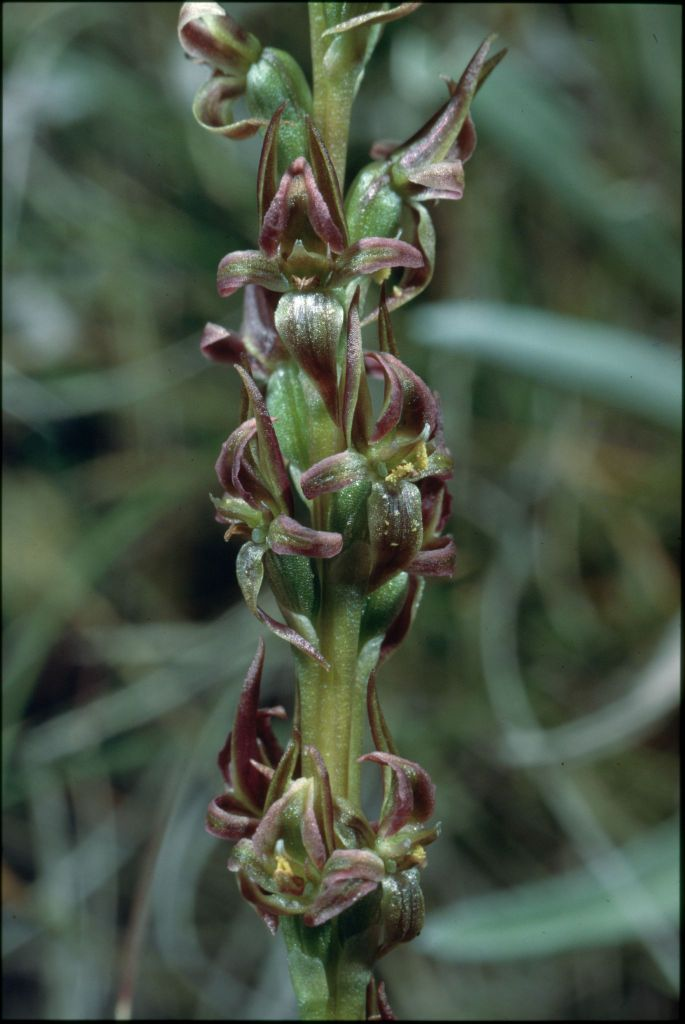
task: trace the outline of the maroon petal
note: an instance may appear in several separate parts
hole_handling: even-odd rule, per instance
[[[306,745],[303,751],[304,761],[310,763],[312,776],[315,780],[316,808],[321,824],[321,830],[328,855],[330,855],[337,846],[334,824],[334,806],[329,774],[322,756],[318,749],[312,745]]]
[[[387,630],[381,646],[379,657],[379,665],[389,657],[402,642],[408,633],[419,605],[423,593],[424,583],[418,576],[411,576],[405,601],[402,608]],[[384,749],[376,740],[377,749]]]
[[[456,547],[451,537],[440,537],[432,541],[429,546],[420,551],[408,566],[407,571],[411,574],[434,577],[452,577],[454,573],[456,554]]]
[[[268,787],[267,781],[255,768],[251,761],[258,759],[257,733],[259,693],[264,661],[264,642],[260,638],[255,656],[248,670],[242,689],[231,736],[230,762],[230,773],[231,783],[237,796],[253,809],[257,815],[260,813]],[[219,754],[219,764],[222,768],[223,751]]]
[[[313,644],[292,628],[276,620],[258,607],[255,612],[258,619],[264,623],[273,633],[286,641],[306,655],[319,663],[328,671],[330,668],[330,664]]]
[[[234,364],[240,361],[245,350],[245,346],[241,336],[214,323],[209,322],[203,330],[200,343],[200,350],[206,358],[219,363]]]
[[[236,251],[225,256],[220,262],[217,275],[217,284],[219,295],[227,298],[240,288],[247,284],[259,285],[274,291],[286,291],[289,286],[287,280],[281,273],[277,261],[267,257],[260,252],[248,250],[249,251]]]
[[[255,910],[266,925],[272,935],[276,935],[278,927],[278,915],[269,907],[264,905],[261,900],[261,891],[257,885],[242,872],[239,872],[237,877],[239,889],[242,896],[245,900],[253,906]]]
[[[233,121],[232,104],[234,99],[244,93],[244,80],[242,76],[216,74],[197,91],[192,107],[193,115],[199,124],[216,135],[237,140],[251,137],[267,123],[261,118],[250,118]]]
[[[254,409],[258,436],[260,467],[268,479],[272,495],[277,501],[282,511],[292,511],[292,497],[288,475],[272,421],[261,393],[252,379],[242,366],[236,367]]]
[[[360,385],[363,363],[363,354],[361,334],[359,319],[359,303],[360,289],[357,287],[348,312],[347,340],[344,375],[341,380],[342,390],[340,405],[342,414],[341,424],[348,447],[352,447],[352,431]]]
[[[343,537],[338,533],[314,530],[301,524],[287,515],[279,515],[270,526],[268,534],[268,543],[272,551],[280,555],[301,555],[316,558],[332,558],[342,550]]]
[[[421,252],[409,243],[394,239],[378,237],[368,237],[355,242],[343,252],[336,262],[334,271],[330,280],[331,285],[340,285],[360,275],[369,275],[381,270],[397,267],[419,268],[423,266],[424,258]]]
[[[266,130],[259,161],[257,180],[257,194],[259,223],[262,224],[266,212],[271,205],[278,189],[277,166],[277,143],[281,117],[286,105],[285,100],[275,111]],[[267,254],[273,256],[275,251]]]
[[[345,451],[325,458],[314,464],[301,475],[300,484],[302,492],[306,498],[313,499],[323,494],[335,492],[368,477],[368,467],[366,459],[355,451]]]
[[[215,468],[219,481],[227,492],[234,494],[256,507],[257,504],[252,496],[243,486],[240,479],[243,457],[248,443],[255,437],[257,429],[255,418],[246,421],[236,428],[222,446]]]
[[[326,862],[327,852],[315,810],[315,788],[310,779],[310,784],[302,813],[300,824],[300,832],[303,844],[307,855],[316,868],[321,870]]]
[[[367,692],[367,709],[372,738],[377,750],[390,753],[397,754],[397,750],[381,708],[377,693],[376,682],[376,673],[374,670],[369,677]]]
[[[259,821],[258,815],[250,815],[231,794],[222,794],[209,803],[205,826],[207,832],[218,838],[234,841],[252,836],[258,825]]]
[[[390,753],[376,751],[359,757],[359,762],[370,761],[391,769],[393,774],[391,790],[385,796],[382,815],[378,828],[379,837],[395,835],[407,822],[424,822],[433,814],[435,802],[435,788],[427,772],[418,764]]]
[[[369,850],[336,850],[327,861],[322,877],[319,894],[304,916],[304,923],[311,928],[324,923],[339,914],[376,888],[385,875],[385,867],[381,858]]]
[[[334,166],[319,130],[311,119],[306,117],[312,170],[318,186],[318,191],[323,200],[328,219],[332,222],[335,230],[332,234],[329,227],[329,237],[319,234],[330,246],[334,252],[339,253],[348,245],[348,241],[343,199],[337,175]],[[313,220],[312,225],[316,228]]]
[[[371,352],[365,355],[365,363],[368,370],[372,372],[375,368],[381,370],[385,378],[385,388],[384,405],[370,439],[372,443],[377,442],[393,430],[398,429],[411,437],[418,437],[428,425],[428,438],[432,437],[437,427],[438,415],[435,397],[424,381],[397,358],[389,353]]]
[[[388,301],[388,310],[393,311],[410,301],[424,290],[432,278],[435,261],[435,232],[431,217],[421,203],[410,201],[405,203],[414,223],[412,240],[422,255],[422,264],[418,267],[405,269],[398,283],[393,289]],[[379,310],[375,308],[362,320],[363,327],[377,318]]]

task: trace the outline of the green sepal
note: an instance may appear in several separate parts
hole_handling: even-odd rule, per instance
[[[345,206],[345,210],[350,240],[354,242],[366,237],[378,236],[392,238],[396,237],[400,225],[402,212],[402,198],[391,186],[388,162],[374,162],[361,170],[348,190]]]
[[[312,111],[312,101],[311,90],[304,74],[298,63],[287,52],[267,46],[262,52],[259,60],[250,67],[246,80],[246,96],[248,108],[253,116],[269,121],[278,107],[285,102],[283,115],[278,136],[279,171],[281,174],[293,160],[307,152],[307,130],[304,117]]]
[[[288,610],[312,618],[318,607],[318,582],[313,569],[311,559],[298,555],[277,555],[269,550],[264,557],[264,567],[273,593],[279,605],[284,611]]]
[[[374,637],[383,638],[389,627],[401,610],[407,594],[409,579],[407,572],[400,572],[387,581],[366,598],[363,609],[360,632],[360,644]]]

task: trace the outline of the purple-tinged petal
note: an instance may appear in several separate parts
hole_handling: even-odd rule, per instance
[[[381,858],[369,850],[336,850],[326,863],[322,876],[319,893],[304,915],[304,923],[311,928],[322,924],[341,913],[364,896],[373,891],[385,876],[385,867]]]
[[[372,738],[376,749],[380,751],[397,755],[397,750],[381,708],[377,693],[376,682],[376,673],[374,670],[369,677],[367,692],[367,709]]]
[[[474,55],[461,77],[453,94],[446,104],[402,147],[402,153],[393,170],[408,177],[414,169],[444,160],[457,138],[469,112],[469,108],[477,87],[479,78],[494,36],[490,35],[481,45]]]
[[[227,793],[219,796],[209,803],[205,826],[207,832],[218,838],[235,841],[252,836],[259,822],[258,814],[250,815],[232,795]]]
[[[220,4],[212,2],[187,2],[181,6],[178,23],[178,38],[184,50],[194,61],[208,64],[223,71],[247,71],[251,63],[258,59],[262,48],[257,38],[245,30],[228,15]]]
[[[378,320],[378,330],[379,350],[384,353],[388,353],[397,359],[399,355],[390,318],[389,312],[387,307],[385,283],[381,286],[380,299],[379,301],[380,313]]]
[[[272,495],[280,507],[281,511],[292,511],[292,497],[289,479],[271,417],[259,389],[243,367],[236,366],[255,413],[259,450],[260,467],[267,477]]]
[[[433,577],[452,577],[455,569],[456,547],[451,537],[440,537],[433,540],[430,545],[419,552],[408,566],[407,571],[411,574]]]
[[[281,117],[286,105],[285,100],[275,111],[266,130],[259,161],[257,180],[258,218],[260,225],[278,190],[277,157],[277,143]],[[268,255],[274,255],[273,251]]]
[[[319,130],[308,116],[306,120],[308,135],[312,171],[318,186],[318,190],[324,201],[327,213],[337,232],[337,237],[330,241],[323,235],[319,235],[326,240],[334,252],[342,252],[348,245],[347,227],[344,212],[344,203],[338,178],[332,161]]]
[[[438,421],[437,405],[434,395],[422,379],[397,358],[389,353],[371,352],[364,357],[368,372],[381,371],[385,378],[385,388],[384,405],[370,439],[371,443],[375,443],[392,431],[398,429],[412,437],[418,437],[428,424],[429,429],[428,438],[432,437],[435,432]]]
[[[422,515],[424,534],[424,543],[428,543],[441,533],[449,517],[451,509],[451,496],[443,479],[435,476],[430,476],[420,481],[418,486],[421,493],[422,505]]]
[[[289,287],[287,279],[281,274],[277,261],[269,258],[257,251],[248,250],[234,252],[227,255],[220,262],[217,275],[217,285],[219,296],[228,297],[240,288],[248,284],[258,285],[274,291],[284,292]]]
[[[393,773],[392,789],[385,795],[382,815],[378,828],[378,834],[381,838],[394,835],[408,822],[425,822],[433,813],[435,802],[435,788],[427,772],[417,763],[390,753],[376,751],[359,757],[359,762],[370,761],[391,769]]]
[[[275,801],[284,795],[292,779],[300,752],[299,733],[296,738],[289,740],[285,750],[276,767],[268,789],[263,808],[267,811]]]
[[[277,190],[268,208],[262,217],[259,246],[268,257],[274,257],[283,241],[289,242],[289,250],[297,238],[287,238],[289,223],[293,217],[297,220],[297,214],[304,204],[309,222],[315,234],[335,252],[342,252],[345,246],[345,236],[336,223],[318,185],[309,162],[302,156],[295,159],[283,175]]]
[[[381,646],[379,657],[379,665],[383,663],[395,650],[402,642],[408,633],[418,608],[424,589],[424,581],[418,577],[411,575],[405,601],[402,608],[387,630]],[[378,749],[384,748],[375,741]],[[397,751],[390,748],[390,752],[396,753]]]
[[[316,803],[317,811],[321,824],[321,830],[326,849],[327,855],[331,854],[337,845],[335,833],[335,821],[333,799],[329,775],[323,757],[317,748],[312,745],[305,745],[303,752],[303,760],[311,762],[312,770],[312,776],[315,780],[314,791],[317,799]]]
[[[403,143],[393,140],[379,140],[372,144],[369,155],[373,161],[384,161],[394,153]]]
[[[278,927],[278,915],[260,902],[260,892],[259,887],[246,876],[243,872],[239,872],[237,877],[239,889],[242,896],[246,901],[252,905],[271,933],[275,937]]]
[[[414,222],[412,241],[422,254],[422,264],[416,268],[410,268],[404,271],[398,284],[394,286],[388,300],[388,311],[394,311],[420,294],[430,282],[435,264],[435,232],[430,215],[419,202],[408,202],[406,206]],[[378,317],[378,307],[369,313],[362,321],[362,328]]]
[[[272,804],[263,816],[252,838],[251,844],[255,855],[259,860],[267,861],[275,855],[277,841],[284,838],[284,832],[290,815],[294,816],[291,820],[299,819],[306,800],[308,789],[312,787],[312,780],[301,778],[292,782],[286,793]]]
[[[366,459],[356,452],[347,450],[327,457],[314,464],[300,476],[300,485],[302,492],[306,498],[313,499],[323,494],[334,492],[364,479],[368,476],[368,467]]]
[[[338,533],[314,530],[301,524],[288,516],[280,515],[271,523],[268,534],[268,543],[271,550],[280,555],[301,555],[316,558],[332,558],[342,550],[343,537]]]
[[[292,628],[276,620],[258,607],[255,613],[258,619],[264,623],[273,633],[283,639],[314,660],[318,661],[327,671],[331,668],[329,663],[311,642],[305,639],[302,635]]]
[[[239,362],[245,349],[243,339],[236,333],[226,329],[214,323],[208,322],[203,330],[200,345],[200,349],[203,355],[214,362],[232,364]]]
[[[413,196],[415,201],[422,201],[443,199],[458,200],[462,198],[464,190],[464,174],[463,165],[460,160],[438,162],[425,167],[419,168],[411,172],[409,179],[413,184],[422,186],[422,190]]]
[[[404,267],[417,269],[423,266],[424,258],[419,249],[398,239],[375,237],[367,237],[354,243],[342,252],[335,264],[335,268],[330,280],[331,285],[340,285],[360,275],[369,275],[381,270],[390,269],[394,267]]]
[[[259,693],[264,661],[264,642],[260,638],[255,656],[248,670],[242,689],[231,736],[230,759],[230,772],[226,769],[226,775],[230,774],[231,785],[237,797],[258,814],[261,810],[268,787],[268,783],[251,762],[259,757],[257,742]],[[219,755],[219,767],[223,768],[224,750]]]
[[[242,423],[229,437],[223,444],[215,466],[215,470],[220,483],[228,493],[236,495],[256,508],[257,504],[251,493],[241,484],[240,476],[243,458],[247,445],[256,435],[256,419],[249,419]]]
[[[315,810],[315,785],[310,784],[302,813],[300,824],[300,833],[306,854],[319,871],[324,868],[327,857],[327,852]]]
[[[204,128],[214,134],[237,140],[251,137],[267,123],[261,118],[250,118],[233,121],[232,104],[234,99],[244,92],[244,79],[240,76],[215,74],[197,92],[193,102],[192,111],[197,122]]]
[[[359,391],[363,365],[363,354],[361,334],[359,319],[359,303],[360,289],[357,287],[348,312],[347,339],[344,373],[341,379],[342,392],[339,404],[341,409],[341,424],[348,447],[352,447],[352,430]]]

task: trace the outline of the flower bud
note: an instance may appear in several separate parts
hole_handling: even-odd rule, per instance
[[[238,77],[246,75],[251,64],[259,58],[262,48],[259,40],[236,23],[217,2],[189,2],[183,4],[179,15],[178,34],[182,47],[190,58],[199,63],[204,63],[225,74],[232,74]]]
[[[304,117],[311,112],[312,104],[311,90],[303,72],[298,63],[285,51],[268,47],[263,50],[260,59],[248,70],[246,82],[246,97],[249,111],[253,116],[268,122],[277,108],[284,104],[283,119],[278,137],[279,163],[282,169],[307,151],[307,129]]]

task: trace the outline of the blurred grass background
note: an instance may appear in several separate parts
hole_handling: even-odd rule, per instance
[[[456,581],[430,583],[413,631],[378,683],[400,750],[427,766],[437,784],[443,832],[424,877],[429,922],[420,939],[380,964],[398,1016],[453,1020],[656,1020],[677,1018],[678,958],[677,702],[679,681],[681,14],[679,5],[427,4],[409,19],[387,27],[355,108],[350,172],[364,165],[373,139],[409,136],[444,99],[440,73],[457,77],[481,38],[494,29],[511,52],[476,99],[479,146],[468,167],[465,200],[436,207],[439,264],[429,291],[395,318],[402,357],[440,390],[455,465],[453,530],[460,554]],[[240,295],[221,302],[215,292],[215,266],[226,252],[255,245],[257,139],[239,145],[207,136],[193,121],[189,105],[206,71],[185,61],[175,39],[176,3],[5,3],[4,27],[4,619],[5,631],[3,928],[5,1016],[19,1019],[127,1018],[272,1019],[295,1017],[284,958],[224,870],[228,848],[202,831],[206,803],[221,787],[215,763],[259,629],[238,598],[232,545],[224,545],[207,498],[219,446],[238,421],[236,374],[203,361],[197,343],[206,319],[239,325]],[[226,4],[226,8],[265,43],[287,49],[309,67],[304,4]],[[292,676],[286,646],[269,636],[263,700],[292,707]]]

